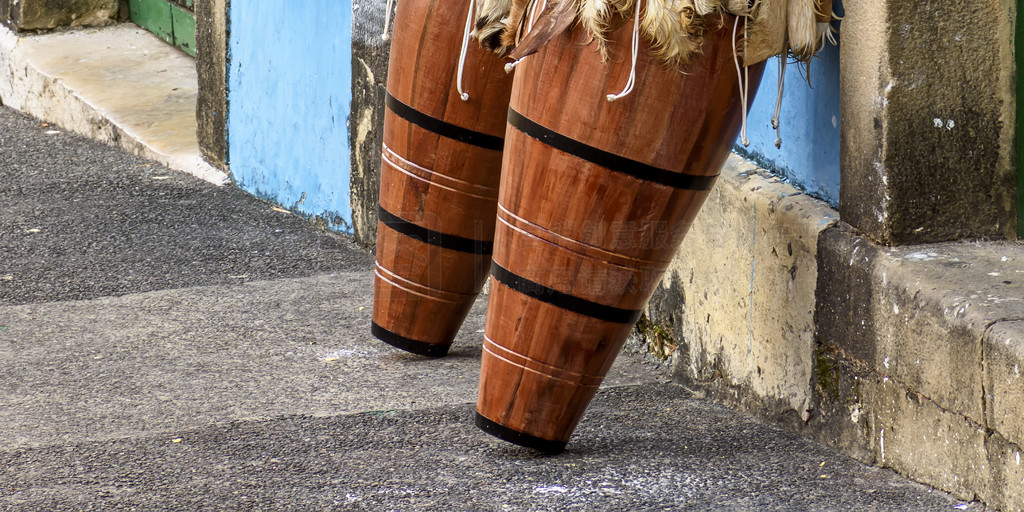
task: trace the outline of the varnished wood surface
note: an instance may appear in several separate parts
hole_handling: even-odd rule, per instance
[[[490,136],[503,137],[511,81],[500,58],[481,49],[472,40],[467,52],[463,83],[471,98],[463,102],[456,89],[456,73],[469,1],[402,0],[397,8],[387,84],[388,92],[403,104],[437,121]],[[463,142],[424,128],[386,109],[385,113],[379,202],[381,207],[406,222],[437,233],[490,243],[493,237],[502,152]],[[398,232],[382,223],[378,224],[377,265],[373,319],[376,324],[401,336],[429,344],[450,345],[486,278],[491,254],[475,254],[433,245]]]
[[[684,72],[652,63],[648,52],[639,52],[636,92],[610,104],[605,95],[619,92],[628,80],[630,23],[616,31],[609,43],[612,52],[609,63],[602,63],[594,45],[583,47],[581,42],[586,40],[580,30],[562,36],[556,42],[580,51],[562,52],[543,51],[521,63],[516,73],[536,78],[515,81],[511,108],[537,123],[590,146],[663,169],[702,176],[717,175],[734,142],[741,115],[731,41],[731,16],[722,29],[706,34],[702,57]],[[523,218],[579,242],[622,255],[662,263],[669,262],[707,193],[667,189],[617,173],[606,173],[605,169],[560,152],[533,150],[539,143],[510,127],[506,137],[506,169],[571,169],[570,173],[546,172],[503,183],[500,203]],[[751,91],[757,90],[759,73],[754,70]],[[560,190],[561,194],[536,194],[537,190]],[[640,89],[657,90],[657,94],[641,93]],[[528,159],[509,165],[511,159]],[[586,207],[598,203],[602,208]]]
[[[456,92],[456,74],[465,21],[469,6],[469,0],[401,0],[397,8],[389,66],[387,90],[399,100],[424,113],[471,130],[500,136],[504,133],[508,94],[512,84],[511,75],[504,73],[504,62],[497,56],[481,48],[471,40],[468,49],[463,80],[464,88],[470,95],[470,101],[463,102]]]
[[[507,133],[493,261],[512,273],[571,297],[626,310],[643,309],[709,191],[689,190],[641,180],[554,149],[510,126]],[[717,175],[735,140],[741,120],[737,78],[732,51],[732,18],[727,18],[722,29],[707,33],[702,57],[684,73],[654,65],[645,50],[639,53],[636,90],[625,98],[609,104],[605,95],[618,92],[628,79],[630,22],[611,35],[611,61],[603,64],[593,44],[585,47],[580,29],[560,37],[518,67],[510,107],[536,123],[595,148],[670,171],[703,176]],[[550,441],[567,441],[633,325],[573,312],[519,292],[491,279],[478,411],[485,418],[516,431]],[[751,68],[751,92],[756,90],[762,67]]]

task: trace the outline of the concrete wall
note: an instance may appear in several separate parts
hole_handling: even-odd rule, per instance
[[[673,355],[674,377],[693,386],[716,388],[729,395],[737,391],[766,400],[777,420],[797,424],[807,419],[813,399],[814,317],[817,270],[816,259],[818,234],[837,221],[834,211],[751,163],[732,157],[655,295],[649,308],[649,319],[671,331],[678,347]]]
[[[351,233],[349,119],[351,105],[352,7],[349,1],[317,0],[283,9],[278,2],[261,1],[233,2],[227,7],[229,28],[227,84],[229,108],[227,122],[228,157],[232,176],[241,188],[300,213],[316,218],[326,227]]]
[[[976,497],[1001,510],[1024,510],[1024,466],[1019,462],[1024,440],[1020,433],[1024,420],[1018,407],[1024,354],[1019,349],[1024,336],[1020,319],[1024,317],[1024,284],[1017,277],[1024,273],[1024,245],[1013,243],[953,243],[894,248],[879,247],[844,225],[825,232],[820,240],[817,327],[818,420],[810,428],[819,439],[863,454],[865,459],[966,498]]]
[[[228,93],[227,80],[228,32],[227,17],[229,0],[202,0],[195,5],[197,27],[196,32],[197,49],[196,58],[196,69],[199,81],[202,85],[198,91],[196,112],[197,124],[197,135],[201,152],[208,162],[224,170],[228,170],[228,140],[227,133]]]
[[[889,248],[877,244],[838,219],[837,212],[748,161],[733,156],[650,303],[635,333],[653,355],[665,357],[674,379],[727,404],[837,448],[865,462],[883,466],[966,499],[979,499],[1002,510],[1024,511],[1024,467],[1018,462],[1024,449],[1024,409],[1020,406],[1024,349],[1024,245],[1017,243],[948,243]]]
[[[352,222],[355,239],[366,246],[376,242],[377,210],[381,157],[384,96],[386,86],[390,41],[385,41],[381,36],[385,22],[385,2],[363,2],[354,5],[352,82],[353,100],[350,137],[352,174],[351,179]]]
[[[881,244],[923,243],[968,238],[1016,238],[1016,206],[1015,115],[1013,42],[1014,1],[955,0],[941,3],[888,1],[846,1],[840,89],[842,122],[840,211],[843,219]]]

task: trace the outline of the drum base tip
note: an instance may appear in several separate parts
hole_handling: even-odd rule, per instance
[[[381,326],[375,322],[371,322],[371,333],[380,340],[394,347],[419,355],[435,358],[444,357],[449,351],[450,345],[433,344],[405,337],[391,331]]]
[[[548,440],[517,431],[497,423],[485,417],[477,411],[475,422],[477,427],[489,434],[505,441],[521,446],[554,455],[563,452],[567,444],[566,442]]]

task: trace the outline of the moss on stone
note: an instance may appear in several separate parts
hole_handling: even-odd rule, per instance
[[[640,318],[635,326],[637,332],[641,338],[649,353],[662,361],[667,360],[675,352],[677,345],[674,337],[671,333],[671,328],[666,328],[653,321],[644,313]]]
[[[840,393],[839,386],[839,370],[828,353],[828,349],[823,346],[819,345],[816,350],[815,355],[815,364],[814,368],[815,384],[820,395],[829,397],[834,400],[839,398]]]

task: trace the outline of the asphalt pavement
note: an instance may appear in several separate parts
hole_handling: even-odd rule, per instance
[[[0,510],[434,510],[943,511],[984,509],[738,414],[668,380],[666,371],[634,344],[628,344],[563,454],[547,456],[491,438],[472,425],[485,301],[479,300],[448,357],[436,361],[401,352],[374,339],[368,331],[372,306],[372,254],[342,236],[230,186],[218,187],[0,107],[0,411]]]

